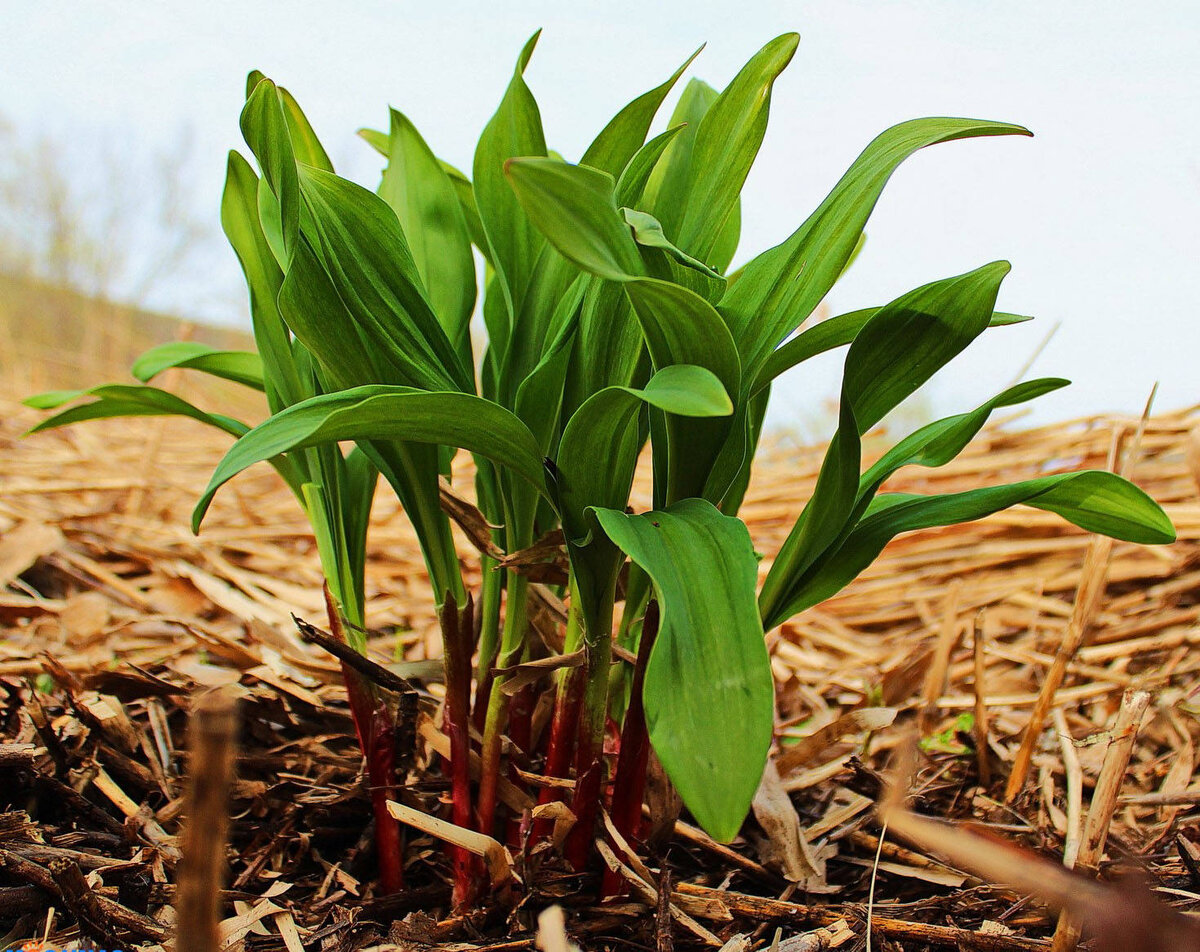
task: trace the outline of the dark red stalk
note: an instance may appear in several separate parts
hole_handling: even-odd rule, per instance
[[[483,733],[494,680],[491,662],[488,662],[486,674],[482,675],[477,684],[472,715],[472,723],[474,728],[479,734]]]
[[[652,600],[646,608],[630,692],[630,697],[623,724],[617,766],[614,780],[611,813],[615,828],[631,846],[639,841],[643,800],[650,746],[645,718],[643,693],[646,667],[658,630],[658,603]],[[616,872],[606,868],[603,879],[601,898],[619,894],[625,888],[625,882]]]
[[[582,668],[570,668],[563,672],[563,681],[556,695],[547,748],[546,760],[543,771],[546,776],[556,778],[567,778],[573,757],[584,690],[584,681]],[[563,790],[554,787],[544,787],[539,794],[539,805],[564,800]],[[535,843],[549,836],[552,828],[552,820],[539,820],[534,825],[532,839]]]
[[[473,651],[472,603],[469,595],[461,613],[452,595],[448,593],[440,617],[444,643],[445,682],[446,692],[443,727],[450,740],[451,753],[450,764],[452,803],[452,821],[455,825],[473,830],[470,779],[470,691],[472,676],[471,658]],[[472,855],[459,847],[451,846],[449,850],[454,876],[452,903],[455,910],[463,909],[474,900],[476,889],[476,863]]]
[[[586,868],[591,855],[595,826],[598,819],[603,777],[603,730],[598,741],[594,732],[589,730],[577,749],[576,766],[577,777],[572,810],[578,820],[568,836],[564,852],[567,860],[574,869],[581,871]]]
[[[599,624],[594,624],[591,629],[600,633],[594,641],[586,644],[587,655],[584,667],[585,684],[579,718],[578,741],[576,751],[576,787],[571,809],[577,819],[567,839],[565,857],[577,871],[585,868],[592,853],[593,838],[600,807],[604,776],[604,748],[611,655],[611,633]],[[611,606],[606,616],[611,620]]]
[[[403,839],[400,824],[388,811],[387,802],[396,796],[395,769],[395,721],[375,686],[354,669],[343,663],[342,671],[357,737],[364,756],[375,824],[375,835],[381,886],[384,894],[394,894],[404,888]],[[324,592],[328,618],[332,635],[343,643],[348,643],[340,612],[327,586]]]
[[[510,765],[510,780],[520,786],[523,782],[516,771],[517,766],[528,769],[528,757],[531,745],[532,717],[536,699],[535,685],[530,684],[516,693],[510,702],[508,735],[514,747]],[[508,846],[519,847],[521,835],[521,816],[512,816],[509,823],[508,834]]]

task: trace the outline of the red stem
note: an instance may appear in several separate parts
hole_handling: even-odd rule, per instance
[[[567,779],[574,750],[585,684],[582,668],[570,668],[563,673],[564,681],[556,695],[547,748],[546,762],[543,771],[546,776]],[[544,787],[539,794],[539,805],[564,800],[563,790],[553,787]],[[552,829],[552,821],[540,820],[535,823],[531,838],[536,842],[548,837]]]
[[[358,672],[343,663],[342,671],[357,737],[364,756],[375,824],[375,835],[381,886],[384,894],[394,894],[404,888],[403,839],[400,824],[388,811],[386,803],[396,797],[395,770],[395,722],[375,687]],[[341,614],[327,586],[324,592],[328,618],[332,635],[343,643],[347,643]]]
[[[452,596],[448,594],[440,618],[444,642],[445,685],[446,691],[443,728],[450,740],[451,751],[450,764],[452,799],[452,823],[466,829],[473,829],[470,781],[470,716],[471,658],[473,646],[472,603],[469,595],[461,613]],[[473,901],[476,891],[476,862],[471,854],[459,847],[451,846],[449,850],[454,876],[452,903],[455,910],[461,910]]]
[[[530,684],[516,693],[512,699],[509,710],[509,727],[508,734],[513,746],[513,753],[510,759],[509,779],[520,787],[523,783],[517,772],[516,767],[528,769],[532,730],[532,717],[536,699],[535,685]],[[508,826],[507,845],[515,849],[520,847],[522,817],[514,814],[510,816]]]
[[[615,828],[631,846],[639,841],[643,800],[650,747],[644,711],[644,687],[645,671],[658,629],[658,602],[651,601],[646,608],[630,692],[630,698],[623,725],[617,766],[614,780],[611,812]],[[611,869],[606,869],[603,877],[601,898],[619,894],[625,890],[625,880]]]

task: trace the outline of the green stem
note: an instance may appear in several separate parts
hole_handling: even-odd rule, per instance
[[[481,756],[481,775],[478,807],[480,832],[490,835],[494,825],[500,769],[501,741],[510,700],[502,688],[508,675],[496,673],[492,682],[483,736]],[[507,598],[503,633],[497,660],[497,667],[506,668],[521,663],[526,646],[526,636],[528,617],[528,579],[520,573],[510,571],[507,578]]]
[[[480,609],[481,618],[476,675],[476,690],[474,704],[474,726],[481,734],[484,729],[493,680],[492,670],[495,665],[500,645],[500,619],[501,595],[506,582],[506,571],[497,568],[499,562],[487,556],[480,556],[482,579]]]
[[[612,653],[612,622],[614,609],[616,573],[612,573],[611,580],[603,584],[595,604],[584,609],[585,686],[580,714],[576,763],[576,787],[572,810],[578,820],[567,841],[566,858],[577,869],[583,869],[589,857],[595,824],[598,817],[603,777],[603,743],[606,720],[610,669]]]

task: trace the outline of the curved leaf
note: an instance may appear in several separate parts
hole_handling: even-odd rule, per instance
[[[190,418],[217,428],[236,437],[242,436],[249,428],[243,423],[222,414],[207,413],[172,393],[151,386],[113,384],[77,391],[56,391],[28,398],[24,404],[39,409],[53,409],[80,397],[96,397],[94,401],[68,408],[35,425],[27,432],[34,433],[88,420],[142,416],[181,416]]]
[[[660,608],[660,628],[647,665],[643,695],[649,737],[667,773],[696,820],[713,838],[726,843],[737,835],[761,779],[773,732],[774,700],[773,679],[755,599],[757,561],[748,531],[742,521],[722,514],[706,501],[688,498],[664,510],[630,516],[615,509],[596,510],[595,515],[607,536],[650,576]]]
[[[542,485],[542,464],[538,446],[531,433],[512,413],[493,403],[470,394],[454,392],[427,392],[410,388],[378,385],[359,387],[313,398],[277,413],[238,440],[218,465],[193,515],[193,529],[198,527],[216,491],[232,477],[254,464],[291,450],[341,441],[400,441],[461,447],[506,466],[540,489]]]
[[[1045,378],[1016,384],[972,411],[939,420],[918,429],[895,445],[860,477],[854,503],[837,538],[801,572],[793,568],[790,576],[784,576],[786,561],[778,571],[773,566],[764,585],[764,604],[790,601],[793,593],[802,589],[808,578],[819,572],[852,532],[884,482],[900,468],[910,465],[936,467],[944,465],[956,457],[979,431],[996,409],[1020,404],[1066,386],[1068,381],[1057,378]],[[804,524],[811,512],[807,510],[801,516],[791,535],[804,533]],[[769,619],[785,620],[773,609]]]
[[[528,220],[510,186],[503,167],[507,160],[520,156],[545,156],[547,152],[538,106],[522,76],[540,36],[539,30],[527,42],[519,57],[511,80],[500,105],[480,136],[475,152],[472,174],[475,200],[487,242],[487,256],[493,264],[511,315],[515,316],[519,309],[544,239]]]
[[[629,208],[622,208],[621,213],[626,223],[632,231],[635,242],[642,246],[661,250],[677,263],[718,281],[724,281],[723,275],[679,249],[667,238],[660,223],[652,215]]]
[[[469,323],[476,300],[476,277],[467,225],[455,186],[439,161],[407,117],[393,109],[388,147],[389,162],[384,171],[378,192],[396,214],[431,305],[461,359],[469,360]]]
[[[1008,485],[937,496],[890,494],[879,496],[839,549],[765,621],[767,628],[784,622],[787,618],[834,595],[866,568],[893,537],[900,533],[972,521],[1021,503],[1055,513],[1083,529],[1131,542],[1146,544],[1165,544],[1175,541],[1176,533],[1168,517],[1150,497],[1135,485],[1107,471],[1085,471],[1044,477]]]
[[[263,363],[265,389],[269,408],[274,412],[309,395],[295,364],[287,329],[275,303],[284,277],[263,230],[258,203],[260,181],[247,161],[238,152],[230,152],[220,212],[222,228],[238,258],[248,286],[250,311],[256,346]]]
[[[269,78],[262,77],[248,96],[240,117],[240,125],[245,141],[259,162],[262,173],[278,203],[284,252],[289,258],[299,232],[300,222],[300,196],[295,157],[291,141],[288,121],[285,115],[278,88]]]
[[[311,237],[312,248],[356,322],[402,374],[406,384],[433,391],[456,389],[465,392],[475,391],[470,372],[465,368],[425,296],[418,273],[396,215],[383,200],[365,188],[326,172],[306,166],[300,168],[300,187],[306,210],[305,238]]]
[[[131,367],[132,376],[146,384],[157,375],[171,368],[194,369],[216,377],[236,382],[260,391],[264,391],[263,363],[259,353],[217,349],[205,344],[189,341],[178,341],[157,346],[140,355]]]
[[[762,365],[779,343],[806,319],[844,271],[873,208],[891,174],[909,156],[924,147],[961,138],[998,135],[1031,135],[1025,128],[1010,124],[968,119],[930,118],[905,122],[888,129],[871,142],[822,203],[786,241],[758,256],[743,268],[719,304],[736,338],[749,381],[757,379]]]
[[[618,178],[616,189],[616,198],[618,206],[635,206],[641,201],[644,190],[660,158],[675,137],[686,128],[686,124],[681,123],[672,126],[647,142],[630,160]]]
[[[563,256],[588,272],[610,280],[619,281],[644,273],[635,243],[615,204],[613,178],[606,173],[584,166],[571,165],[555,159],[531,157],[510,159],[504,167],[516,196],[529,219]]]
[[[857,334],[846,355],[839,409],[839,427],[831,440],[812,496],[782,547],[759,595],[764,618],[776,618],[778,606],[788,591],[847,529],[853,518],[859,489],[862,434],[872,427],[987,328],[1001,282],[1009,270],[1008,262],[995,262],[966,274],[932,283],[908,293],[878,311]]]
[[[705,367],[719,379],[728,393],[736,397],[740,392],[740,367],[735,346],[727,328],[714,308],[700,296],[678,285],[649,278],[632,280],[624,285],[644,334],[653,365],[659,369],[675,364],[694,364]],[[702,494],[710,471],[730,431],[731,419],[689,420],[673,415],[660,421],[665,439],[656,440],[654,446],[658,500],[667,503]]]
[[[697,130],[690,161],[684,214],[674,241],[680,248],[699,259],[707,259],[714,248],[736,204],[746,177],[759,149],[766,129],[773,83],[790,62],[799,42],[799,34],[787,33],[772,40],[756,53],[706,111]]]
[[[879,311],[878,306],[854,311],[832,317],[802,332],[773,351],[764,364],[751,388],[752,393],[760,390],[781,374],[802,362],[827,351],[850,344],[861,329]],[[996,311],[991,317],[989,328],[1029,322],[1032,317]]]
[[[621,175],[629,162],[642,146],[651,124],[662,103],[682,74],[703,49],[702,44],[665,82],[636,98],[619,111],[590,145],[580,160],[580,164],[604,171],[615,177]]]

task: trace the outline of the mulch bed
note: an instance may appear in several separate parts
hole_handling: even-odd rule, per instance
[[[1194,412],[1156,416],[1137,437],[1137,419],[1094,419],[1038,429],[992,428],[948,468],[904,471],[888,488],[939,493],[1070,469],[1120,465],[1119,446],[1136,450],[1130,475],[1164,505],[1180,533],[1173,547],[1105,546],[1042,512],[1018,509],[974,524],[902,537],[854,586],[769,635],[779,707],[776,797],[728,849],[681,822],[650,845],[645,866],[628,868],[629,894],[597,905],[597,873],[574,874],[546,851],[513,850],[522,884],[465,917],[450,917],[447,868],[435,840],[409,836],[406,892],[383,898],[374,891],[369,804],[337,663],[298,635],[291,614],[322,623],[320,576],[303,516],[273,473],[254,470],[222,492],[199,538],[187,529],[190,507],[226,442],[189,423],[102,424],[18,439],[35,415],[4,403],[0,445],[0,949],[34,939],[115,949],[171,944],[189,754],[188,717],[206,693],[235,698],[239,723],[221,940],[227,949],[346,952],[368,947],[518,949],[532,947],[538,912],[561,904],[570,936],[585,949],[668,949],[724,942],[733,950],[777,944],[786,952],[863,947],[869,917],[875,949],[1047,949],[1058,918],[1034,900],[886,835],[875,813],[888,767],[916,726],[922,742],[909,803],[917,813],[966,823],[1059,861],[1079,844],[1123,695],[1149,691],[1096,863],[1101,877],[1136,868],[1161,902],[1187,912],[1200,904],[1200,784],[1194,782],[1200,689],[1200,497],[1189,451]],[[412,672],[439,654],[437,627],[418,550],[394,501],[382,491],[375,511],[368,584],[372,658]],[[767,566],[816,479],[820,450],[779,445],[768,450],[742,513]],[[403,799],[434,813],[445,788],[419,741]],[[1042,724],[1029,720],[1057,657],[1063,677]],[[819,874],[794,883],[795,848],[795,820]],[[440,685],[423,681],[420,734],[434,726]],[[1027,734],[1027,780],[1006,803],[1006,784]]]

